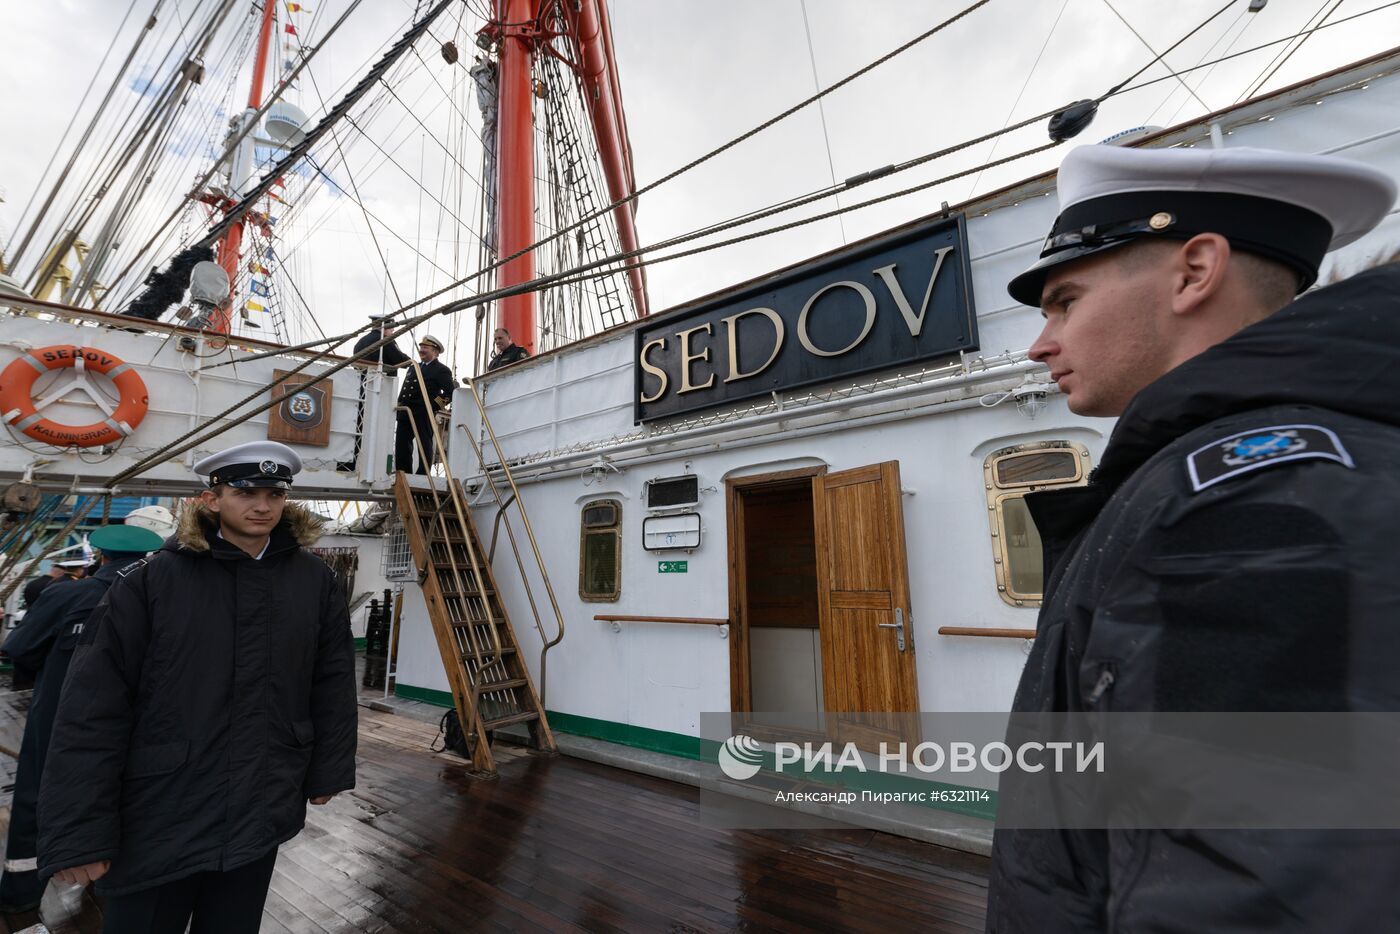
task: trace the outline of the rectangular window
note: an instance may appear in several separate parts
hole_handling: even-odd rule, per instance
[[[584,504],[581,515],[581,531],[579,593],[583,600],[593,602],[617,601],[620,593],[620,503],[615,500],[599,500]]]
[[[1040,490],[1084,485],[1087,481],[1089,459],[1087,448],[1063,440],[1020,445],[995,451],[983,462],[998,591],[1003,600],[1015,606],[1039,606],[1043,596],[1043,553],[1041,540],[1025,501],[1026,494]]]

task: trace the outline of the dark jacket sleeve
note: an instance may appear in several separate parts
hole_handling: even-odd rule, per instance
[[[390,366],[398,366],[409,362],[409,358],[406,352],[399,348],[396,343],[388,343],[382,349],[382,362]]]
[[[372,361],[376,358],[384,364],[385,372],[391,372],[391,368],[409,362],[409,355],[398,349],[400,344],[392,343],[387,343],[365,359]],[[384,336],[376,330],[372,330],[354,343],[354,350],[350,353],[359,353],[371,344],[378,343],[379,337]]]
[[[38,671],[44,663],[62,626],[68,604],[63,595],[72,588],[51,585],[42,591],[31,607],[27,611],[23,620],[10,634],[0,647],[17,666],[32,671]]]
[[[354,667],[354,652],[348,609],[342,589],[327,570],[325,576],[318,648],[311,695],[311,710],[315,733],[313,753],[305,784],[305,797],[311,798],[334,794],[354,787],[358,713]]]
[[[150,633],[145,592],[146,566],[113,583],[93,613],[72,661],[58,705],[39,800],[39,870],[45,877],[61,869],[114,858],[119,850],[121,782],[127,759],[138,685]]]
[[[352,354],[358,354],[377,341],[380,337],[379,331],[370,331],[359,338],[353,347]]]
[[[22,593],[22,599],[26,609],[33,609],[40,595],[51,585],[52,579],[46,576],[37,576],[24,585]]]
[[[453,375],[450,369],[444,364],[439,363],[438,367],[433,367],[431,371],[424,374],[428,384],[432,411],[450,404],[455,386]]]

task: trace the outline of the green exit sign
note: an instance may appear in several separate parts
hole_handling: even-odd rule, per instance
[[[658,561],[658,573],[688,573],[688,561],[683,560],[679,561]]]

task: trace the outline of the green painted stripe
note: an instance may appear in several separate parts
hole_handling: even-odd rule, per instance
[[[558,732],[588,737],[691,759],[702,759],[702,741],[696,737],[555,711],[546,711],[550,727]],[[455,706],[450,692],[398,683],[394,688],[397,696],[446,708]],[[711,759],[717,751],[720,745],[712,743]]]
[[[560,732],[587,737],[690,759],[700,760],[706,757],[702,754],[702,742],[700,738],[648,728],[554,711],[546,711],[551,728]],[[718,751],[718,744],[713,744]]]
[[[556,711],[547,711],[549,726],[557,732],[581,736],[694,760],[714,762],[721,746],[718,741]],[[805,779],[846,789],[888,792],[906,792],[948,790],[969,790],[965,786],[936,782],[929,782],[895,774],[874,772],[862,773],[845,771],[833,773],[819,767],[800,774]],[[995,820],[996,792],[988,802],[931,802],[923,806],[990,820]],[[446,708],[455,706],[451,694],[445,691],[396,683],[395,692],[397,696]],[[774,764],[771,753],[765,755],[765,768],[772,771]],[[797,777],[788,771],[788,777]]]
[[[451,693],[439,690],[395,683],[395,695],[406,699],[419,701],[443,708],[451,708],[455,706]]]
[[[360,652],[365,650],[367,641],[366,637],[358,637],[353,639],[355,652]]]

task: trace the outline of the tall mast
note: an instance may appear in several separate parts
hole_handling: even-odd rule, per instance
[[[535,241],[534,216],[535,173],[534,160],[532,61],[539,32],[537,0],[497,0],[497,12],[502,25],[499,56],[498,210],[499,214],[498,241],[500,255],[509,256],[530,246]],[[536,347],[536,294],[526,293],[501,299],[498,319],[518,344],[534,354]],[[533,250],[503,264],[497,280],[502,287],[528,282],[536,276]]]
[[[233,299],[237,295],[240,263],[240,251],[245,221],[240,217],[230,226],[217,246],[217,261],[227,274],[230,282],[230,301],[227,307],[220,307],[211,314],[207,330],[221,333],[229,333]],[[241,117],[235,132],[243,132],[255,118],[261,105],[275,11],[274,0],[263,0],[264,5],[254,64],[247,109]],[[255,159],[255,134],[251,131],[244,134],[233,156],[230,173],[231,202],[237,203],[252,176]]]

